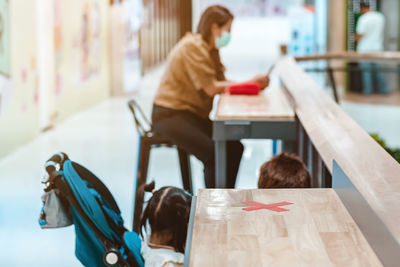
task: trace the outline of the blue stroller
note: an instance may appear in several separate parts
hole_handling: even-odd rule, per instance
[[[130,232],[124,227],[120,211],[112,195],[103,183],[92,173],[82,166],[68,159],[67,155],[62,152],[51,157],[46,163],[45,167],[48,175],[45,192],[42,198],[44,205],[41,212],[39,223],[42,228],[55,228],[67,226],[71,224],[75,225],[76,242],[75,255],[84,266],[119,266],[124,267],[145,266],[140,253],[141,247],[141,240],[136,232]]]

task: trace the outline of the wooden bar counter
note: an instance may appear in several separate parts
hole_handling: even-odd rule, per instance
[[[345,175],[337,176],[332,178],[332,186],[336,191],[380,259],[387,266],[400,266],[400,164],[392,157],[359,125],[338,105],[330,98],[318,84],[297,65],[293,58],[288,57],[281,60],[276,66],[276,71],[278,72],[284,86],[292,97],[300,129],[302,129],[310,147],[320,158],[334,177],[333,163],[334,159]],[[346,179],[337,179],[342,176],[346,176]]]
[[[191,220],[192,229],[189,233],[185,266],[325,266],[382,266],[379,260],[362,234],[333,189],[268,189],[256,190],[201,189],[198,193]],[[286,201],[281,205],[269,205]]]
[[[343,52],[338,52],[334,53],[334,52],[322,54],[312,55],[308,56],[296,57],[296,61],[301,61],[324,60],[339,60],[356,62],[365,61],[372,61],[376,62],[380,61],[393,62],[400,62],[400,52],[394,52],[390,51],[373,53],[362,53],[351,51],[345,51]]]

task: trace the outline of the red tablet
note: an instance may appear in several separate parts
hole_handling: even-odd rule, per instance
[[[255,95],[259,94],[260,90],[260,87],[258,83],[254,82],[246,82],[244,83],[240,83],[232,85],[229,88],[229,93],[232,94],[253,95]]]

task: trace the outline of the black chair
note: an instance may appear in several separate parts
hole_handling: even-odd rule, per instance
[[[131,110],[139,136],[139,159],[136,181],[136,187],[133,222],[133,231],[139,232],[139,228],[140,218],[143,207],[144,198],[143,194],[139,194],[139,189],[146,183],[148,167],[151,149],[159,147],[169,147],[176,148],[178,151],[181,173],[183,186],[185,190],[193,194],[193,190],[189,154],[185,151],[179,148],[163,137],[153,132],[151,123],[146,117],[140,107],[135,100],[130,100],[128,103],[129,109]]]

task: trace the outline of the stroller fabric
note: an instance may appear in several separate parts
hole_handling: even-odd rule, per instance
[[[108,222],[114,222],[117,227],[119,232],[124,232],[123,220],[119,213],[113,210],[108,202],[104,199],[101,196],[92,186],[88,181],[81,179],[81,178],[72,165],[72,161],[65,161],[63,168],[63,177],[68,183],[76,199],[87,216],[91,218],[96,227],[110,240],[121,243],[121,239],[119,238],[118,233],[114,232],[111,228]]]
[[[68,185],[65,190],[70,192],[61,192],[62,196],[69,196],[69,213],[75,226],[76,242],[75,254],[84,266],[107,266],[104,262],[103,258],[106,252],[106,247],[111,246],[118,249],[120,256],[127,262],[136,261],[131,266],[144,266],[143,260],[140,253],[141,247],[141,242],[137,233],[133,232],[128,232],[123,225],[123,220],[116,202],[107,188],[94,174],[82,166],[67,159],[59,172],[63,183]]]

